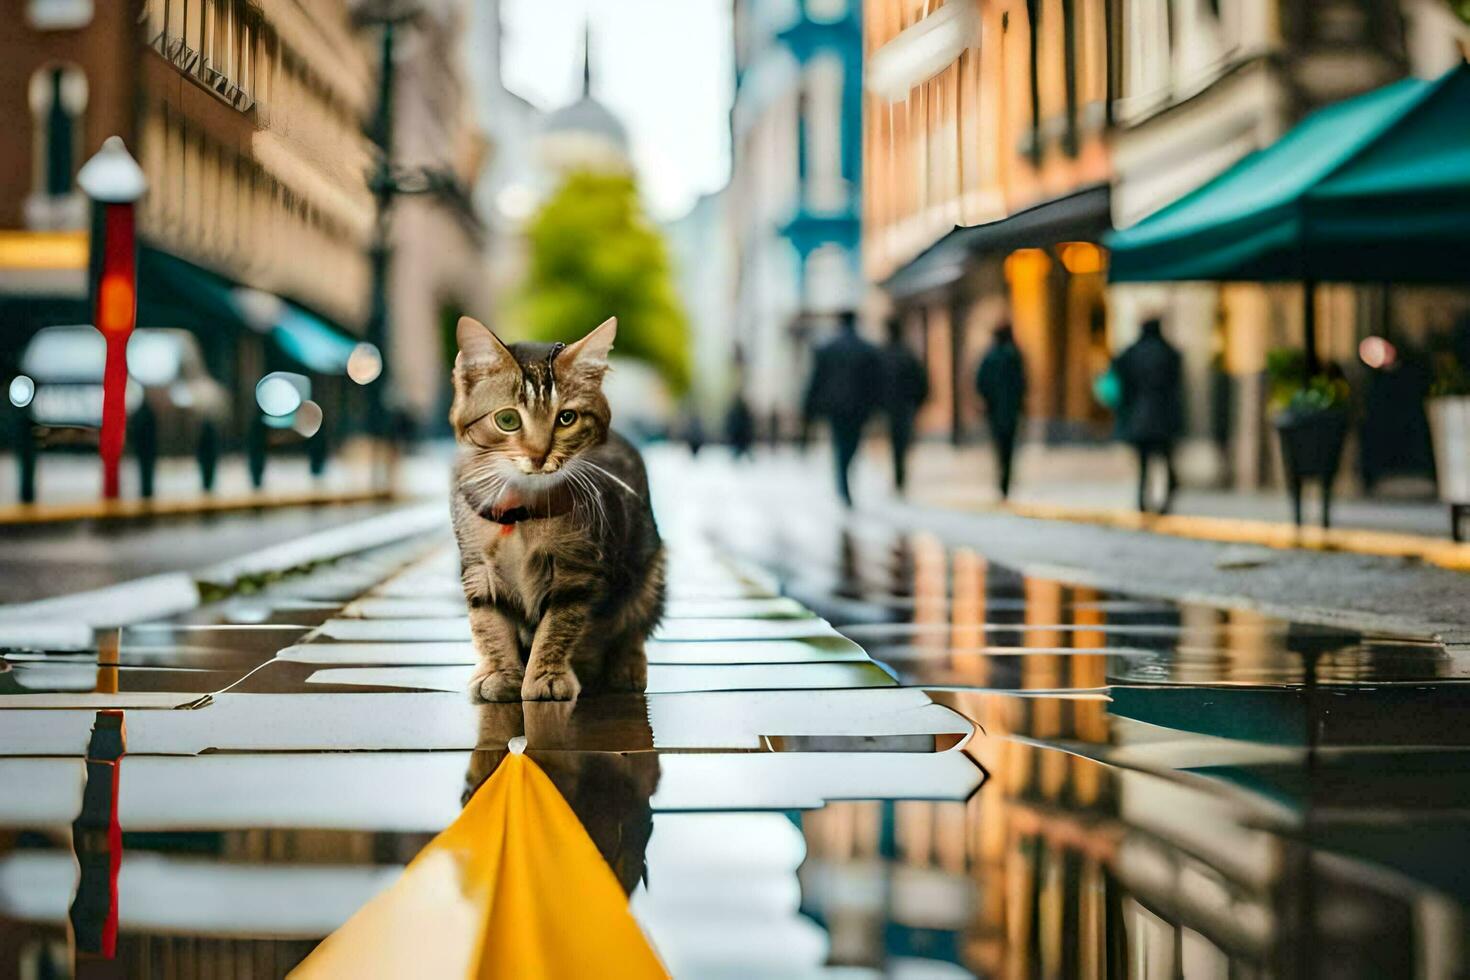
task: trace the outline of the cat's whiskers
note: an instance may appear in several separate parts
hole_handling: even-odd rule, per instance
[[[574,458],[561,470],[566,474],[572,488],[574,502],[581,502],[585,497],[587,514],[597,521],[597,528],[599,535],[605,522],[606,515],[596,487],[591,483],[586,474],[577,469],[578,459]]]
[[[628,484],[617,476],[598,464],[593,462],[589,459],[579,457],[579,461],[601,473],[631,495],[637,497],[638,493]]]

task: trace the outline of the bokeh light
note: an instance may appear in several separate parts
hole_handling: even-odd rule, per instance
[[[256,386],[256,401],[262,412],[269,416],[280,418],[290,415],[303,405],[304,395],[292,378],[284,372],[277,372],[266,376]]]
[[[1361,360],[1368,367],[1377,370],[1392,366],[1397,361],[1397,351],[1393,344],[1384,338],[1376,335],[1364,338],[1359,344],[1358,353]]]
[[[35,394],[35,383],[31,378],[25,375],[17,375],[10,383],[8,391],[9,399],[13,406],[23,408],[30,404]]]
[[[310,438],[318,432],[323,420],[323,410],[315,401],[307,400],[302,402],[295,412],[291,426],[292,430],[304,438]]]
[[[371,343],[363,342],[356,345],[349,356],[346,368],[349,379],[360,385],[366,385],[377,379],[382,373],[382,357],[377,347]]]

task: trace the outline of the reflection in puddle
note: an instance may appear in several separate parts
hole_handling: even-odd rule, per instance
[[[650,692],[555,704],[470,705],[459,691],[474,654],[464,639],[453,551],[320,571],[175,621],[130,628],[83,653],[7,655],[0,679],[0,785],[27,788],[0,798],[0,975],[65,976],[75,965],[66,926],[77,879],[71,826],[82,810],[88,736],[100,707],[126,706],[129,753],[119,765],[118,961],[128,975],[282,975],[391,883],[460,812],[463,798],[505,767],[510,743],[521,738],[608,866],[646,933],[676,976],[808,976],[847,966],[880,975],[1038,977],[1457,976],[1470,965],[1464,938],[1470,867],[1461,854],[1470,823],[1470,659],[1430,642],[1283,622],[1248,611],[1165,602],[1020,574],[930,536],[730,513],[712,539],[671,529],[671,619],[651,648]]]
[[[899,676],[974,721],[981,731],[964,747],[988,773],[984,787],[968,802],[841,802],[800,815],[808,856],[801,868],[802,910],[828,932],[831,964],[891,971],[919,960],[989,977],[1459,976],[1470,964],[1466,935],[1470,868],[1457,841],[1470,831],[1470,736],[1463,721],[1470,706],[1470,660],[1433,642],[1284,622],[1252,612],[1142,599],[1021,575],[925,535],[839,531],[822,547],[809,523],[801,533],[831,564],[797,558],[784,529],[763,536],[739,527],[725,541],[780,572],[783,591],[807,603]]]

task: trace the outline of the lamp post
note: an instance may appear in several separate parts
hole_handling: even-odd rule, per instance
[[[359,27],[380,29],[380,61],[376,110],[367,134],[376,148],[375,158],[368,180],[376,205],[373,239],[369,250],[371,293],[365,340],[375,346],[381,357],[376,378],[366,383],[369,433],[383,439],[390,435],[385,398],[390,376],[388,282],[391,258],[390,217],[394,201],[400,195],[453,192],[458,180],[450,170],[429,168],[406,169],[393,166],[394,102],[396,80],[395,47],[398,30],[418,18],[422,9],[416,0],[373,0],[359,4],[352,17]]]
[[[119,497],[119,468],[126,428],[127,345],[136,321],[137,293],[135,204],[147,189],[147,179],[119,136],[110,136],[78,172],[77,183],[92,202],[89,268],[89,294],[95,326],[107,341],[103,386],[103,404],[99,450],[103,468],[103,497],[110,500]]]

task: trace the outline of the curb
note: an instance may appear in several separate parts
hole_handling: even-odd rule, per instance
[[[176,517],[293,507],[394,501],[400,499],[394,491],[386,489],[365,489],[353,491],[307,491],[295,493],[253,493],[229,496],[198,496],[174,499],[153,500],[135,499],[106,501],[99,500],[54,504],[12,504],[0,506],[0,526],[26,526],[92,520],[129,520],[152,517]]]
[[[1187,515],[1156,515],[1135,511],[1036,503],[1013,502],[989,507],[952,508],[978,513],[1005,513],[1024,518],[1080,523],[1213,542],[1364,555],[1393,558],[1411,558],[1454,571],[1470,572],[1470,545],[1413,533],[1344,528],[1297,527],[1283,522]]]
[[[448,509],[436,503],[422,503],[310,535],[197,570],[161,573],[97,589],[23,603],[0,606],[0,637],[18,646],[31,645],[16,641],[27,635],[51,637],[61,623],[74,634],[73,642],[90,648],[92,629],[119,627],[187,612],[206,602],[216,601],[242,589],[327,562],[429,532],[446,523]]]

